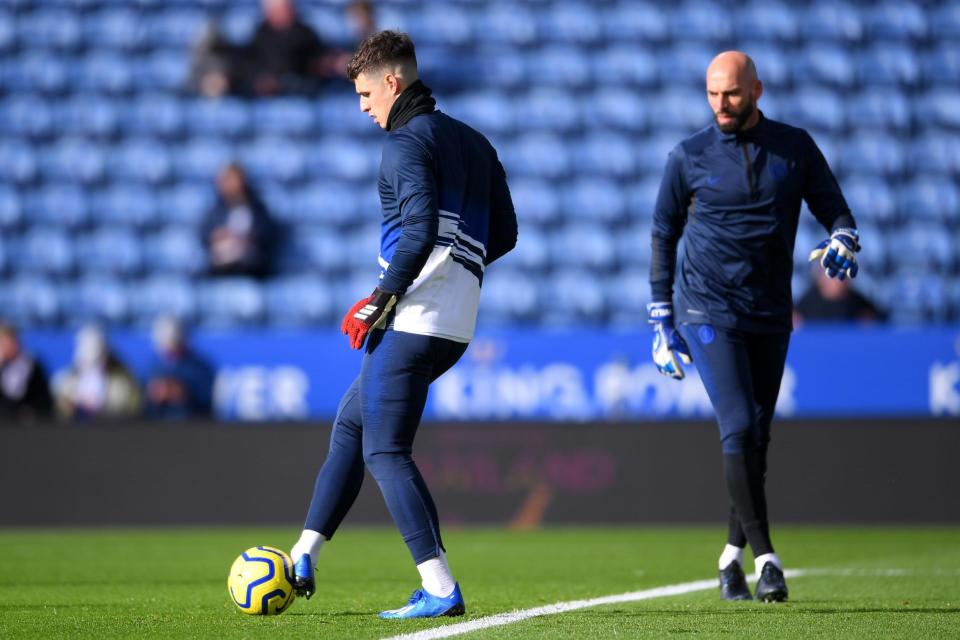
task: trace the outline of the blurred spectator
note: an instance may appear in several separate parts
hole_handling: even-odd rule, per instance
[[[214,379],[214,371],[210,364],[189,346],[182,323],[173,317],[161,317],[154,324],[152,335],[156,358],[147,377],[146,389],[147,405],[147,414],[153,418],[174,419],[211,416],[212,411],[212,399]]]
[[[354,37],[355,43],[357,46],[368,36],[378,31],[373,3],[366,0],[355,0],[347,6],[347,15]],[[356,46],[352,47],[356,50]]]
[[[807,290],[794,307],[794,328],[798,327],[805,323],[852,323],[867,324],[883,320],[884,316],[870,300],[853,288],[850,279],[842,280],[827,277],[824,271],[818,265],[813,268],[813,283]]]
[[[265,18],[258,27],[248,48],[246,68],[244,72],[247,89],[255,95],[264,96],[291,93],[309,93],[315,91],[322,80],[330,77],[328,58],[330,51],[321,41],[315,31],[298,17],[294,0],[261,0]]]
[[[57,410],[63,416],[75,419],[136,417],[140,413],[142,401],[138,383],[124,365],[110,349],[103,331],[97,326],[89,325],[79,331],[76,338],[73,364],[66,370],[59,373],[54,381]]]
[[[232,163],[222,169],[217,179],[218,199],[207,215],[202,226],[202,241],[207,250],[209,270],[213,275],[247,275],[262,278],[270,273],[276,226],[264,204],[250,184],[242,168],[238,164]]]
[[[206,97],[218,97],[232,91],[236,87],[237,81],[235,77],[239,55],[236,47],[227,42],[215,25],[210,24],[194,47],[191,56],[190,89]]]
[[[0,422],[15,421],[28,421],[47,418],[52,415],[53,405],[45,369],[42,364],[33,357],[23,351],[17,330],[11,325],[0,322]]]

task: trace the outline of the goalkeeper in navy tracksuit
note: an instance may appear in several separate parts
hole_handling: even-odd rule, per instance
[[[765,118],[755,106],[763,90],[750,57],[738,52],[725,52],[714,59],[707,71],[707,95],[717,123],[683,140],[669,155],[655,209],[652,231],[651,302],[648,318],[655,330],[652,356],[661,372],[676,379],[684,377],[680,362],[694,362],[717,415],[724,456],[726,483],[731,501],[728,542],[720,558],[720,588],[724,599],[750,599],[751,595],[742,569],[744,548],[749,542],[758,573],[757,598],[767,601],[785,601],[788,593],[781,566],[770,539],[764,484],[769,433],[784,368],[791,328],[793,251],[802,199],[831,236],[813,251],[810,259],[819,259],[830,277],[855,277],[858,239],[854,221],[837,182],[808,132]],[[678,265],[677,248],[682,235],[684,242]]]
[[[422,586],[404,607],[381,613],[383,618],[406,618],[464,614],[464,600],[446,562],[435,504],[411,456],[413,440],[423,412],[430,383],[451,367],[462,355],[474,333],[484,267],[511,250],[517,241],[517,222],[503,169],[492,146],[481,134],[437,110],[429,89],[418,78],[414,45],[406,34],[383,30],[365,39],[347,67],[360,99],[360,108],[388,132],[383,147],[379,186],[383,215],[380,255],[381,281],[372,294],[356,303],[343,319],[342,328],[354,349],[365,348],[360,373],[343,397],[335,421],[327,458],[319,473],[303,532],[292,551],[297,593],[309,597],[315,589],[314,570],[321,544],[332,537],[358,495],[366,466],[374,477],[422,577]]]

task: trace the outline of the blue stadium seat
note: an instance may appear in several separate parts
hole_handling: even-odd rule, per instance
[[[532,176],[556,179],[565,175],[569,171],[570,161],[568,149],[561,138],[547,133],[523,134],[500,149],[500,157],[505,166],[508,175]]]
[[[130,51],[143,44],[149,18],[141,11],[116,6],[100,7],[101,8],[87,14],[82,23],[84,39],[89,46],[106,47]]]
[[[197,137],[191,139],[178,149],[174,147],[171,151],[176,160],[172,168],[176,176],[181,179],[205,181],[211,184],[220,170],[225,165],[235,159],[233,146],[221,139],[213,137]]]
[[[319,131],[340,134],[357,134],[370,136],[377,132],[377,127],[366,113],[359,112],[359,98],[353,94],[343,93],[321,96],[315,103],[316,126]]]
[[[846,109],[846,121],[852,128],[860,128],[881,130],[885,129],[897,133],[908,132],[912,124],[911,104],[903,94],[891,88],[885,89],[872,89],[848,98],[845,103]]]
[[[595,175],[623,179],[633,177],[636,166],[635,142],[615,133],[598,129],[592,131],[576,144],[577,153],[571,155],[574,171],[579,175]]]
[[[190,321],[195,317],[197,310],[197,287],[189,278],[167,275],[155,275],[141,281],[128,281],[127,294],[130,315],[137,324],[144,327],[152,325],[155,319],[163,315],[171,315],[185,321]]]
[[[356,139],[342,136],[324,136],[317,143],[311,144],[307,150],[306,169],[308,176],[320,179],[330,179],[365,182],[369,184],[375,181],[378,172],[381,153],[381,143],[366,143]]]
[[[733,23],[732,14],[729,9],[718,4],[699,0],[690,0],[681,4],[672,6],[668,14],[671,34],[675,42],[693,41],[706,43],[723,41],[733,36]],[[706,63],[702,69],[705,75]]]
[[[485,273],[481,296],[480,319],[481,326],[487,327],[493,324],[516,323],[536,321],[540,306],[539,294],[540,290],[539,282],[523,270],[504,268],[497,268]]]
[[[697,89],[691,88],[673,88],[665,90],[656,96],[655,100],[658,110],[664,114],[670,114],[670,124],[681,130],[686,130],[686,136],[709,125],[714,121],[705,92],[702,88],[702,79]],[[706,67],[704,67],[703,74],[704,76]]]
[[[73,134],[104,138],[112,136],[116,133],[121,125],[127,125],[128,118],[122,102],[95,94],[75,94],[60,102],[56,117],[57,127],[63,134]]]
[[[496,87],[503,91],[508,91],[524,84],[526,69],[523,54],[519,49],[512,48],[507,45],[498,46],[489,44],[478,48],[476,60],[478,65],[475,73],[480,73],[479,84],[488,87]],[[441,104],[441,109],[445,110]]]
[[[337,225],[341,224],[346,225],[356,221],[358,212],[359,198],[355,189],[338,181],[318,180],[293,193],[294,203],[295,219],[304,222]]]
[[[0,12],[0,51],[7,51],[12,48],[16,43],[16,36],[17,34],[16,23],[11,12],[4,10]]]
[[[814,83],[820,83],[839,88],[847,88],[852,86],[856,79],[856,65],[854,56],[846,49],[839,45],[827,44],[813,44],[797,51],[796,58],[795,81],[802,86]]]
[[[944,43],[951,41],[956,42],[960,37],[960,5],[953,3],[945,3],[941,6],[932,10],[929,25],[931,32]]]
[[[229,42],[246,42],[250,40],[263,16],[258,6],[237,3],[228,6],[216,23],[217,28]]]
[[[36,176],[38,172],[38,165],[36,156],[30,145],[15,138],[0,139],[0,180],[20,184],[31,182]]]
[[[135,234],[127,228],[98,228],[91,233],[84,234],[76,238],[76,262],[79,270],[88,273],[106,273],[127,276],[139,273],[142,261],[142,244]]]
[[[791,98],[783,100],[780,104],[785,113],[783,118],[792,125],[825,131],[834,134],[841,132],[846,126],[846,117],[843,99],[836,93],[826,87],[819,87],[801,84],[802,88],[794,92]]]
[[[153,189],[136,182],[120,181],[91,194],[91,218],[97,224],[123,227],[148,226],[157,221],[159,213],[157,191]]]
[[[960,174],[960,135],[948,131],[928,129],[926,134],[918,138],[914,138],[908,148],[910,170],[916,174]]]
[[[32,224],[50,225],[59,228],[74,228],[82,225],[87,222],[89,213],[89,204],[86,192],[75,184],[67,183],[54,183],[39,188],[31,192],[25,205],[30,212],[29,218]]]
[[[16,64],[10,67],[11,75],[6,86],[19,91],[31,91],[39,93],[58,94],[69,88],[71,71],[69,62],[69,58],[44,50],[28,50],[19,56]]]
[[[921,77],[919,60],[910,48],[905,46],[896,46],[891,43],[887,42],[863,51],[859,57],[858,64],[858,76],[861,83],[865,86],[873,86],[877,85],[911,87],[918,83]]]
[[[343,261],[353,269],[354,274],[374,270],[379,274],[379,267],[377,257],[379,253],[381,237],[381,229],[379,223],[367,223],[340,238],[343,245]]]
[[[887,3],[865,9],[868,31],[871,37],[878,40],[913,40],[918,41],[924,39],[928,32],[926,16],[923,9],[918,3],[896,2]]]
[[[849,137],[841,147],[838,166],[841,171],[848,173],[866,173],[894,177],[902,173],[906,165],[904,148],[895,138],[884,138],[865,134]]]
[[[630,185],[627,192],[628,204],[628,213],[633,220],[652,221],[655,206],[659,191],[662,178],[662,170],[661,173],[650,173],[643,179]],[[663,165],[666,161],[666,155],[664,155]]]
[[[926,272],[946,273],[956,266],[958,249],[954,244],[955,238],[939,224],[912,220],[909,224],[893,232],[890,237],[895,251],[894,263],[900,271],[909,268]]]
[[[615,181],[599,178],[579,178],[570,182],[562,191],[561,207],[567,220],[591,221],[605,223],[614,223],[624,218],[626,214],[626,197]]]
[[[61,305],[60,300],[56,286],[48,279],[31,275],[20,274],[14,279],[8,282],[0,293],[0,300],[3,300],[4,314],[10,321],[21,327],[49,326],[59,322]]]
[[[781,46],[767,42],[741,41],[740,45],[743,51],[749,52],[756,65],[759,77],[767,89],[769,87],[784,91],[792,85],[794,72],[794,61],[790,53]],[[765,93],[762,99],[765,105],[768,104],[772,95]],[[764,114],[769,107],[764,106]]]
[[[212,181],[201,183],[179,182],[164,190],[160,194],[156,206],[157,210],[154,217],[163,224],[198,227],[215,201],[215,193]]]
[[[509,184],[512,198],[518,217],[522,220],[544,225],[560,220],[559,193],[549,181],[525,177],[511,178]]]
[[[21,43],[28,43],[32,46],[67,50],[77,48],[82,42],[82,34],[81,23],[77,12],[66,9],[47,7],[42,9],[23,14],[17,19],[17,27]]]
[[[960,91],[955,87],[932,90],[922,97],[920,103],[915,108],[919,109],[918,113],[922,113],[927,126],[933,125],[955,130],[960,129]]]
[[[547,279],[545,290],[551,305],[545,306],[540,323],[547,326],[576,326],[580,324],[596,324],[602,320],[606,309],[603,291],[601,287],[596,286],[597,279],[595,275],[581,269],[564,269],[556,272]]]
[[[613,40],[620,40],[631,44],[642,43],[662,43],[670,37],[670,26],[666,12],[653,3],[643,2],[621,1],[607,10],[600,13],[599,19],[602,20],[607,37]]]
[[[618,263],[627,269],[648,270],[651,257],[651,224],[649,218],[640,218],[629,226],[616,232],[614,238]]]
[[[278,265],[281,271],[288,273],[298,273],[311,274],[315,277],[342,273],[347,269],[346,252],[342,234],[326,225],[301,225],[289,237],[283,250],[278,254]],[[377,247],[372,247],[371,252],[375,251]]]
[[[21,272],[54,275],[63,275],[71,273],[74,268],[74,245],[68,233],[55,227],[46,226],[42,228],[33,228],[27,232],[9,248],[13,262]]]
[[[292,139],[274,136],[264,136],[253,140],[239,147],[240,157],[240,162],[246,169],[255,183],[262,180],[275,180],[288,182],[296,180],[304,175],[306,166],[306,151],[302,144]]]
[[[349,21],[345,19],[344,10],[341,6],[307,7],[301,5],[298,9],[307,23],[314,28],[322,42],[332,45],[348,47],[354,43],[356,37]]]
[[[498,260],[496,269],[507,267],[514,267],[528,272],[539,272],[549,267],[550,263],[550,248],[548,242],[549,237],[540,230],[537,226],[521,223],[518,235],[523,240],[518,242],[515,248],[502,259],[502,263]]]
[[[781,43],[792,43],[797,39],[799,30],[797,16],[788,4],[760,2],[755,1],[737,9],[737,17],[734,23],[737,37],[741,39],[759,38]],[[749,48],[745,50],[753,56],[753,52]]]
[[[0,131],[20,137],[48,137],[55,133],[57,125],[55,111],[49,101],[32,94],[21,94],[0,102]]]
[[[105,49],[91,51],[79,61],[79,67],[73,77],[73,90],[97,92],[113,95],[126,94],[133,90],[135,85],[135,77],[143,73],[139,61],[135,63],[128,59],[121,53],[111,52]]]
[[[712,47],[690,43],[700,40],[684,37],[676,41],[680,43],[662,51],[658,57],[659,69],[659,77],[662,87],[682,87],[693,90],[704,86],[706,71],[709,64],[717,52]],[[705,102],[705,94],[701,92],[701,100]]]
[[[265,288],[265,305],[271,326],[280,327],[308,327],[312,328],[333,323],[335,314],[341,310],[335,309],[332,303],[332,293],[322,279],[312,275],[279,278],[269,282]]]
[[[4,184],[0,184],[0,230],[7,230],[19,226],[23,219],[23,209],[21,205],[21,198],[17,190],[10,187]]]
[[[106,166],[106,155],[103,150],[102,146],[83,139],[65,138],[56,142],[42,153],[42,166],[44,178],[50,181],[67,180],[87,184],[98,182],[103,178]]]
[[[603,281],[603,291],[606,302],[606,306],[610,311],[610,325],[633,331],[642,331],[643,323],[647,313],[646,307],[651,301],[649,278],[649,270],[645,268],[628,268]]]
[[[115,179],[131,180],[154,184],[162,183],[171,175],[174,162],[168,146],[155,139],[149,138],[128,138],[108,154],[108,165],[111,176]],[[177,158],[177,164],[181,159]]]
[[[644,173],[661,175],[666,164],[668,155],[684,136],[690,133],[677,132],[673,133],[661,133],[650,136],[644,143],[638,146],[638,166]]]
[[[439,3],[423,3],[418,10],[414,9],[407,12],[409,19],[407,27],[417,45],[432,46],[459,47],[467,44],[471,38],[471,16],[462,7],[455,4]]]
[[[590,60],[593,68],[592,73],[595,82],[601,89],[601,95],[605,93],[604,88],[614,82],[619,87],[625,82],[638,87],[650,88],[656,85],[659,75],[659,67],[656,55],[649,48],[620,44],[591,53]],[[623,96],[622,87],[614,94],[610,94],[611,97]]]
[[[891,264],[892,252],[897,248],[890,246],[896,243],[896,234],[892,233],[888,235],[882,231],[880,227],[868,220],[862,221],[857,217],[857,226],[861,241],[861,250],[857,256],[860,267],[860,272],[857,277],[857,284],[862,283],[861,275],[878,276],[885,275]]]
[[[253,126],[258,133],[275,134],[294,136],[303,136],[312,132],[314,123],[313,105],[307,98],[291,97],[275,97],[268,100],[257,101],[253,108]]]
[[[945,284],[943,278],[937,273],[918,274],[908,268],[888,278],[887,285],[890,290],[890,298],[893,303],[889,308],[891,319],[896,323],[902,325],[916,325],[944,320],[949,312]]]
[[[477,37],[482,41],[522,46],[534,43],[537,37],[537,26],[536,14],[529,8],[523,5],[499,3],[491,3],[479,14],[475,30]]]
[[[585,222],[582,217],[579,222],[568,225],[553,234],[549,238],[549,250],[552,262],[565,268],[585,268],[595,270],[609,271],[616,266],[616,253],[613,238],[602,226]]]
[[[854,216],[859,221],[870,221],[883,225],[888,225],[895,221],[897,213],[897,202],[893,192],[886,180],[870,174],[851,175],[842,182],[842,191]]]
[[[642,97],[640,93],[623,90],[615,94],[603,88],[591,94],[586,94],[582,97],[580,109],[585,123],[590,126],[600,126],[625,130],[631,133],[637,133],[645,130],[648,123],[648,101]],[[656,113],[657,109],[653,109],[650,113]]]
[[[587,57],[578,48],[567,46],[549,46],[535,50],[526,56],[526,78],[529,85],[537,86],[562,87],[568,89],[574,89],[584,87],[592,81],[590,66]],[[545,70],[557,69],[558,73],[550,73]]]
[[[336,280],[333,285],[333,303],[336,310],[335,317],[339,320],[361,297],[368,296],[377,284],[380,270],[375,259],[358,266],[342,279]]]
[[[120,280],[109,276],[92,275],[75,282],[67,282],[61,285],[59,294],[63,308],[69,311],[64,314],[64,321],[71,326],[79,326],[92,322],[96,322],[108,325],[125,323],[129,316],[129,301],[126,289]]]
[[[954,181],[949,178],[920,177],[912,182],[905,184],[900,188],[898,196],[900,212],[904,219],[916,222],[956,223],[960,221],[960,195]]]
[[[149,273],[187,274],[196,274],[206,269],[207,265],[206,255],[198,234],[195,229],[175,227],[171,226],[151,234],[146,238],[143,249],[143,258],[145,271]]]
[[[596,17],[596,8],[583,3],[568,0],[553,5],[540,13],[538,22],[541,38],[549,42],[566,43],[585,46],[594,44],[602,35],[601,25]]]
[[[960,46],[951,43],[942,45],[922,54],[921,61],[923,80],[930,85],[949,87],[960,85]]]
[[[803,279],[807,278],[807,273],[812,267],[808,260],[810,252],[829,234],[817,225],[804,222],[813,219],[805,205],[801,214],[801,224],[798,225],[797,234],[795,238],[793,260],[795,275],[800,275]],[[794,292],[795,298],[799,292],[795,287]]]
[[[176,97],[161,93],[143,93],[133,100],[128,115],[123,124],[127,131],[136,135],[151,135],[169,137],[176,137],[182,133],[184,125],[184,111],[182,101]]]
[[[149,20],[144,21],[147,41],[155,47],[168,47],[186,51],[198,40],[208,22],[208,18],[202,10],[190,8],[173,7],[162,9],[154,13]]]
[[[521,94],[516,97],[513,109],[516,114],[523,114],[517,120],[523,123],[525,130],[543,130],[549,132],[559,132],[568,133],[580,128],[580,115],[577,102],[570,99],[569,93],[555,88],[540,87],[535,88],[525,95]]]
[[[466,92],[454,98],[444,100],[441,109],[456,118],[462,120],[485,135],[508,134],[514,132],[514,121],[515,109],[511,100],[504,92],[493,90]]]
[[[193,134],[206,135],[213,135],[217,134],[235,137],[245,133],[252,129],[252,120],[251,107],[244,101],[233,98],[221,98],[216,100],[204,99],[195,99],[186,103],[185,124]]]
[[[139,86],[143,89],[149,91],[162,90],[174,92],[185,90],[188,81],[190,62],[188,50],[155,50],[140,61]]]

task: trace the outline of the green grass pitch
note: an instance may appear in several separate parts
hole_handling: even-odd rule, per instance
[[[298,600],[280,617],[250,617],[237,612],[226,591],[226,575],[233,558],[250,545],[267,544],[288,549],[299,531],[293,526],[283,529],[88,529],[0,530],[0,638],[379,638],[562,601],[595,597],[714,577],[724,531],[714,527],[602,528],[559,528],[528,532],[481,529],[449,530],[446,540],[451,564],[462,586],[469,612],[464,618],[421,621],[379,621],[377,611],[402,605],[419,580],[400,537],[391,529],[344,529],[322,550],[317,593],[310,601]],[[775,541],[787,567],[825,570],[790,580],[791,600],[787,604],[727,603],[719,601],[716,589],[542,617],[459,636],[465,638],[701,637],[714,638],[960,638],[960,528],[777,527]]]

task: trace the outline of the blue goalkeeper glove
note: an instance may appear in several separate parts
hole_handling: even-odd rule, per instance
[[[654,337],[652,345],[652,356],[659,372],[664,375],[679,380],[684,378],[684,372],[680,365],[680,361],[686,364],[692,364],[692,359],[688,346],[674,326],[672,304],[668,302],[654,302],[647,306],[649,323],[654,327]]]
[[[855,253],[860,250],[858,230],[851,228],[839,228],[834,230],[829,238],[821,242],[809,255],[809,261],[819,260],[828,277],[843,280],[848,277],[852,278],[856,276],[859,269]]]

